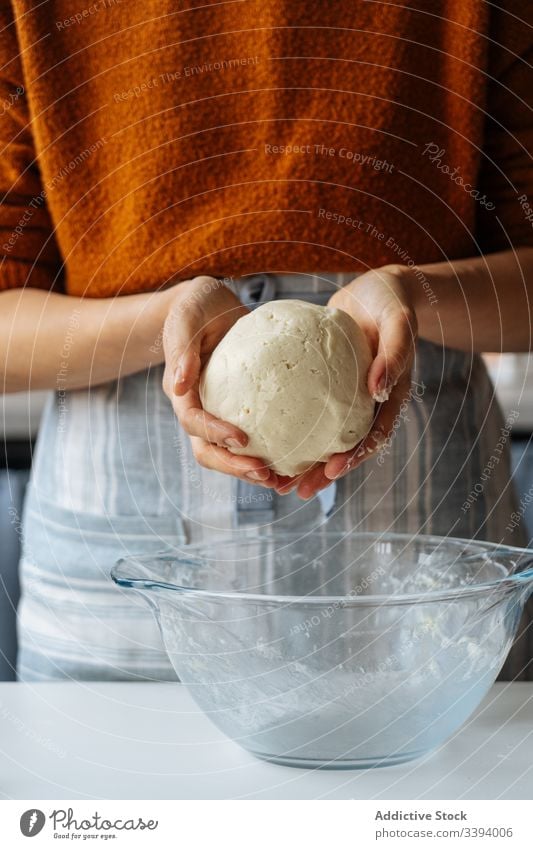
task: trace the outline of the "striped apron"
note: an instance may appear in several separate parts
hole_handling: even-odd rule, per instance
[[[330,530],[368,530],[430,533],[504,541],[515,504],[509,473],[509,430],[494,399],[493,389],[481,358],[419,341],[409,403],[401,412],[386,450],[309,501],[301,501],[294,492],[285,496],[197,466],[188,437],[179,425],[161,388],[163,366],[88,389],[51,394],[42,420],[24,512],[24,537],[20,572],[22,593],[18,618],[19,655],[18,674],[21,681],[69,678],[100,680],[175,680],[175,674],[166,655],[152,612],[136,595],[116,588],[108,574],[118,557],[211,540],[237,527],[299,531],[327,523]],[[243,302],[250,306],[276,298],[299,298],[324,305],[334,290],[353,279],[353,273],[325,275],[254,275],[234,283]],[[524,542],[518,527],[510,540],[515,546]],[[522,655],[514,661],[514,672],[524,664]]]

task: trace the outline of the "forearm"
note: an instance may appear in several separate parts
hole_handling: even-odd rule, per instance
[[[106,299],[83,299],[31,289],[0,292],[0,362],[2,366],[1,392],[14,392],[32,389],[76,389],[105,382],[143,369],[162,362],[164,358],[161,337],[169,292],[135,295]]]
[[[533,248],[522,248],[515,251],[509,251],[474,258],[419,266],[415,268],[395,267],[403,279],[416,311],[420,336],[438,344],[467,351],[530,351],[533,338],[530,317],[533,295]]]

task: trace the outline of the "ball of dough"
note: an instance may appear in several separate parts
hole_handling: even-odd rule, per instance
[[[280,300],[264,304],[237,321],[213,352],[200,378],[200,396],[204,410],[241,428],[249,437],[248,446],[233,452],[259,457],[280,475],[299,475],[318,461],[325,462],[332,454],[352,449],[369,432],[374,412],[374,402],[367,389],[366,380],[372,357],[366,337],[354,320],[344,311],[296,300]]]

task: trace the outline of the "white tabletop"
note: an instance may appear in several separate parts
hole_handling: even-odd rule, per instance
[[[472,719],[439,750],[409,764],[365,771],[308,771],[259,762],[221,734],[198,709],[185,688],[180,684],[62,682],[34,684],[0,683],[0,798],[9,799],[324,799],[533,799],[533,683],[497,684]]]

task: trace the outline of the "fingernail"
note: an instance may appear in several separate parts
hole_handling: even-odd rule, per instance
[[[245,477],[254,482],[264,482],[268,480],[270,476],[270,472],[267,470],[263,470],[259,471],[251,471],[245,474]]]
[[[174,385],[176,388],[180,386],[184,381],[184,378],[183,369],[180,363],[177,368],[175,372]]]
[[[392,387],[387,385],[386,377],[384,375],[378,383],[377,388],[372,395],[374,401],[378,403],[384,403],[389,399]]]

